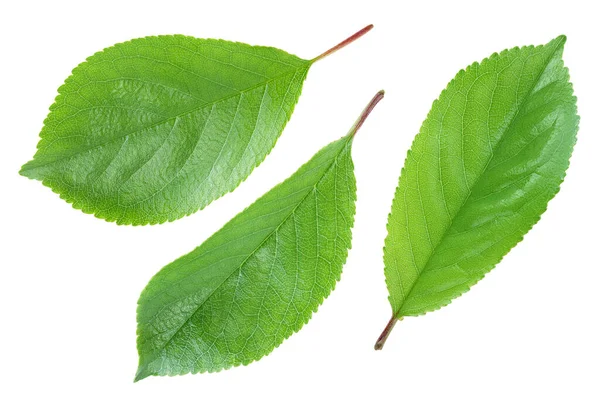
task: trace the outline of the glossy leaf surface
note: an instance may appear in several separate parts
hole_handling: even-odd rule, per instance
[[[138,348],[140,364],[135,380],[152,375],[174,375],[207,371],[212,372],[257,360],[269,353],[285,339],[306,323],[338,281],[351,244],[351,229],[354,220],[356,191],[351,152],[353,135],[372,108],[382,97],[382,92],[373,101],[348,135],[326,146],[287,180],[275,187],[238,215],[195,250],[163,268],[149,283],[139,299],[138,316]]]
[[[211,202],[237,187],[266,156],[274,146],[297,102],[307,73],[314,60],[305,60],[272,47],[251,46],[241,43],[176,35],[147,37],[115,45],[95,54],[77,67],[59,90],[59,94],[44,124],[35,158],[22,167],[20,174],[41,181],[77,209],[120,224],[143,225],[175,220],[203,208]],[[368,31],[367,27],[339,46],[345,45]]]
[[[392,206],[384,252],[385,273],[393,317],[375,348],[381,348],[395,321],[403,317],[420,315],[443,307],[465,292],[488,272],[516,245],[538,220],[563,181],[576,138],[578,123],[576,101],[562,57],[565,37],[561,36],[544,46],[516,48],[497,54],[458,73],[434,104],[407,156]]]

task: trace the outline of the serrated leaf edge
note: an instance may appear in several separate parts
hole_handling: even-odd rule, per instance
[[[555,52],[563,48],[566,41],[566,36],[561,35],[544,45],[517,46],[497,52],[479,62],[474,62],[464,69],[460,70],[441,92],[437,99],[433,101],[431,108],[426,117],[425,121],[431,116],[433,108],[438,101],[447,91],[454,82],[458,78],[468,70],[510,52],[528,49],[539,49],[553,42],[557,42]],[[395,314],[392,309],[392,318],[400,319],[406,317],[412,317],[421,316],[438,310],[447,306],[467,292],[490,272],[491,272],[514,247],[523,240],[525,236],[541,218],[547,209],[549,202],[548,202],[540,214],[526,231],[509,251],[494,264],[463,291],[451,299],[435,307],[414,314],[406,315]],[[571,95],[574,100],[575,111],[577,114],[577,98],[574,94],[573,87],[568,69],[561,58],[562,67],[566,72],[566,76],[568,83],[571,87]],[[567,159],[567,167],[560,181],[557,190],[551,195],[550,202],[556,195],[560,191],[560,187],[566,176],[573,150],[572,149]],[[422,126],[418,133],[413,140],[410,148],[407,152],[406,158],[410,157],[412,147],[414,144],[418,135],[422,133]],[[398,185],[394,193],[394,197],[396,196],[405,168],[406,167],[402,166]],[[389,212],[386,226],[386,230],[389,235],[390,227],[389,222],[392,212]],[[386,275],[385,282],[389,292],[389,283]],[[579,115],[577,119],[576,131],[578,131],[579,125]],[[388,295],[388,300],[391,305],[391,295]],[[383,251],[385,255],[386,247],[383,246]],[[578,139],[575,134],[575,144]]]
[[[46,125],[49,121],[49,117],[55,107],[64,95],[62,92],[73,79],[73,75],[86,67],[88,63],[106,51],[115,48],[151,38],[172,37],[179,37],[200,40],[231,43],[238,45],[256,48],[271,49],[278,51],[285,51],[271,46],[252,45],[241,42],[208,38],[204,39],[186,35],[175,34],[173,35],[154,35],[136,38],[109,46],[95,53],[76,66],[58,89],[58,93],[49,109],[49,113],[44,120],[39,136],[39,140],[36,146],[36,153],[31,160],[21,167],[19,174],[33,180],[38,180],[45,186],[49,188],[63,200],[78,210],[109,222],[114,222],[118,225],[143,226],[160,224],[177,220],[193,214],[203,209],[214,201],[237,189],[266,158],[272,151],[295,110],[298,101],[294,102],[284,122],[281,130],[275,140],[273,147],[250,169],[250,173],[239,181],[233,188],[193,211],[188,212],[178,217],[160,217],[154,220],[141,222],[137,220],[105,216],[106,210],[94,210],[92,206],[61,193],[57,187],[46,178],[40,180],[24,174],[24,167],[38,156],[37,152],[43,143]],[[307,70],[301,77],[302,81],[298,94],[298,100],[301,96],[305,80],[312,64],[311,60],[301,59],[307,62],[307,66],[295,69],[295,73],[304,68]],[[212,105],[263,85],[259,84],[212,103]],[[288,72],[266,81],[267,82],[278,79],[293,72]],[[182,115],[192,112],[201,107],[211,105],[209,103],[185,112]],[[88,151],[105,145],[105,142],[84,151]],[[164,120],[154,125],[166,122]],[[287,54],[298,57],[291,53]],[[73,156],[83,152],[72,155]]]

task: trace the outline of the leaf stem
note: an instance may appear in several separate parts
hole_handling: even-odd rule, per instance
[[[364,123],[367,118],[378,103],[383,99],[385,92],[384,90],[379,90],[381,91],[377,92],[362,112],[350,130],[349,133],[350,136],[354,137],[356,133]]]
[[[381,350],[394,327],[396,323],[400,320],[402,320],[402,318],[397,318],[393,315],[390,320],[377,340],[374,347],[375,350]]]
[[[326,57],[331,54],[353,42],[364,35],[368,32],[373,28],[372,23],[346,39],[335,46],[326,51],[312,60],[310,61],[313,63],[321,59]]]

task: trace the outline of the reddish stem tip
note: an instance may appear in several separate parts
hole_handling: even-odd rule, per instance
[[[364,35],[368,32],[374,27],[370,24],[338,44],[330,49],[326,51],[312,60],[313,63],[331,54],[353,42]]]
[[[367,118],[378,103],[383,99],[385,94],[384,90],[380,90],[371,100],[365,108],[353,126],[350,131],[351,136],[355,136],[356,133],[364,123]]]
[[[392,316],[392,317],[386,326],[375,344],[374,349],[377,350],[381,350],[383,347],[392,330],[399,319],[398,319],[394,316]]]

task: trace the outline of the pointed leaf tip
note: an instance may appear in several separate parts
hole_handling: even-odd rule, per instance
[[[566,44],[567,39],[566,35],[559,35],[548,43],[549,44],[556,44],[556,47],[559,48],[564,48],[565,42]]]
[[[145,367],[145,366],[140,364],[140,365],[137,370],[134,379],[134,383],[135,383],[146,378],[150,375]]]

